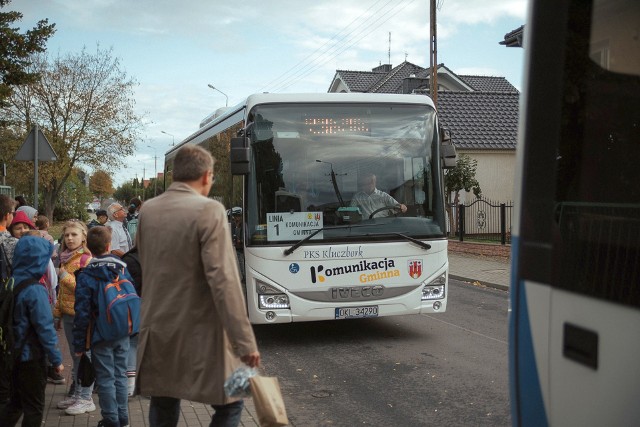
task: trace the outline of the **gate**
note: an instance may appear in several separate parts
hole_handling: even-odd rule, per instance
[[[450,205],[451,213],[451,218],[455,219],[451,224],[450,230],[452,235],[457,235],[460,241],[469,240],[476,240],[490,242],[499,242],[502,244],[511,243],[511,226],[513,203],[509,202],[505,203],[496,202],[480,198],[468,204]]]

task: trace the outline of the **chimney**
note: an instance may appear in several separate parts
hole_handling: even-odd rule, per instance
[[[402,94],[409,94],[413,93],[417,89],[429,89],[429,83],[430,79],[426,78],[416,78],[414,73],[408,77],[403,79],[402,84]]]
[[[390,64],[382,64],[372,69],[372,72],[376,72],[387,73],[391,71],[392,67],[392,65]]]

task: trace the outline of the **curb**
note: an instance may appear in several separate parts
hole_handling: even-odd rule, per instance
[[[503,291],[509,292],[510,287],[505,285],[482,281],[461,276],[453,274],[449,274],[449,278],[451,278],[460,281],[466,282],[472,284],[477,282],[482,286],[492,288]]]

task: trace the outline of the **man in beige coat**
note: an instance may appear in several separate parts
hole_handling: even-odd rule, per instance
[[[253,368],[259,365],[260,357],[253,331],[248,319],[224,205],[207,197],[214,180],[213,170],[214,160],[206,150],[189,144],[180,149],[174,160],[173,182],[165,193],[146,202],[141,208],[136,238],[144,282],[137,364],[137,386],[139,393],[151,396],[149,419],[151,427],[177,426],[181,398],[213,405],[215,411],[211,424],[216,426],[238,426],[243,406],[242,400],[226,397],[223,390],[224,381],[242,361]]]

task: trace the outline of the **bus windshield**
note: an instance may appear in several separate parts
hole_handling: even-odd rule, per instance
[[[383,104],[269,104],[256,106],[249,114],[248,133],[251,143],[252,161],[247,190],[249,245],[285,244],[299,241],[320,229],[307,243],[358,240],[399,240],[398,233],[415,238],[443,238],[445,229],[444,213],[435,111],[427,105]]]

